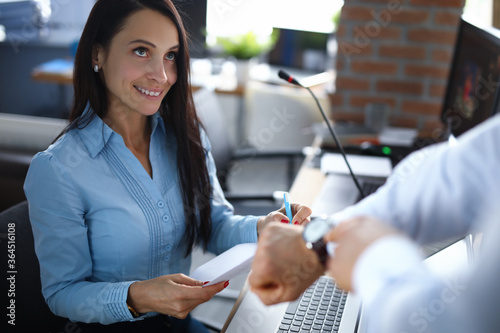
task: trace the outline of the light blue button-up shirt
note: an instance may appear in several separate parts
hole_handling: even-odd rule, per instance
[[[175,273],[189,273],[191,257],[185,257],[185,213],[178,176],[176,159],[177,153],[176,139],[171,129],[165,127],[160,115],[156,114],[150,117],[152,128],[149,154],[153,172],[151,178],[138,160],[125,145],[122,137],[109,127],[97,116],[84,128],[71,130],[45,151],[37,154],[31,163],[25,184],[25,191],[29,204],[29,210],[35,241],[35,247],[40,263],[43,295],[52,311],[56,314],[79,322],[99,322],[105,324],[133,319],[126,305],[127,291],[132,282]],[[207,164],[213,188],[212,211],[213,228],[208,251],[219,253],[239,243],[257,241],[256,224],[258,217],[233,215],[232,207],[225,199],[219,184],[207,137],[202,133],[203,143],[207,151]]]

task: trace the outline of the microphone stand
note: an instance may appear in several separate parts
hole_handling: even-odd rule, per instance
[[[348,168],[350,174],[362,198],[366,197],[361,187],[357,178],[353,172],[351,167],[347,159],[345,152],[343,148],[324,111],[316,96],[310,88],[304,86],[294,78],[283,71],[281,69],[278,73],[279,77],[292,84],[294,84],[304,88],[308,90],[311,95],[314,99],[321,113],[323,118],[326,123],[330,133],[335,142],[338,147],[345,162]]]

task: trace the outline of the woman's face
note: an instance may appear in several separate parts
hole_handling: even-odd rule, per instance
[[[179,48],[178,32],[175,25],[170,19],[156,11],[145,9],[133,14],[126,20],[122,30],[118,32],[112,40],[108,50],[97,48],[97,54],[94,58],[94,65],[98,64],[102,72],[102,77],[107,89],[109,104],[108,112],[118,112],[123,113],[138,112],[143,115],[152,115],[159,109],[161,102],[177,78],[177,71],[176,60]]]

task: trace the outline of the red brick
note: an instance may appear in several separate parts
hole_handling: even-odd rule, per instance
[[[428,77],[442,79],[447,79],[448,77],[449,70],[450,69],[436,66],[422,65],[406,65],[405,70],[405,74],[408,76],[424,77]]]
[[[423,91],[423,84],[419,82],[414,82],[399,80],[381,80],[376,83],[376,92],[386,92],[397,93],[418,95],[422,95]]]
[[[389,27],[385,27],[381,28],[379,35],[376,37],[379,39],[395,39],[397,40],[401,38],[401,29],[396,27],[392,27],[388,26]]]
[[[436,115],[434,116],[426,116],[424,119],[424,123],[423,128],[421,132],[421,137],[428,138],[430,142],[440,142],[446,140],[446,127],[444,123],[440,119],[440,115]]]
[[[343,96],[339,93],[338,92],[333,94],[328,94],[329,99],[330,101],[331,106],[341,106],[343,103]]]
[[[395,2],[395,0],[358,0],[358,2],[363,3],[386,3],[386,4],[390,2]],[[347,0],[347,2],[349,1],[351,0]]]
[[[407,113],[413,113],[425,115],[437,115],[441,113],[442,105],[441,103],[432,102],[418,101],[403,101],[402,106],[402,112]]]
[[[443,123],[440,119],[440,116],[428,116],[425,121],[424,124],[424,130],[427,130],[431,132],[441,132],[445,129],[445,125]],[[438,140],[438,137],[434,138]]]
[[[357,123],[363,123],[364,121],[364,112],[360,111],[355,111],[339,110],[334,108],[333,110],[332,108],[331,116],[334,121],[349,121]]]
[[[444,97],[444,96],[446,92],[447,85],[445,84],[431,84],[429,90],[429,95],[432,97]]]
[[[336,62],[336,66],[335,64],[336,68],[337,72],[338,72],[344,69],[345,68],[345,64],[342,58],[341,60],[341,57],[337,57]]]
[[[372,43],[367,44],[365,45],[347,42],[341,41],[338,44],[338,54],[346,57],[349,58],[354,55],[354,56],[361,55],[369,55],[373,54],[373,48]]]
[[[393,126],[397,127],[416,128],[418,124],[418,120],[414,116],[402,115],[391,115],[389,121],[389,123]]]
[[[351,71],[366,74],[382,74],[393,75],[397,73],[398,65],[395,63],[384,62],[372,61],[365,61],[357,60],[351,62]]]
[[[428,11],[420,10],[404,10],[400,12],[391,16],[391,22],[400,23],[413,24],[417,24],[426,22],[429,18],[429,13]]]
[[[379,97],[375,96],[359,95],[354,95],[356,96],[351,96],[349,103],[352,107],[359,107],[364,108],[366,104],[371,103],[384,103],[390,105],[393,109],[394,107],[396,102],[394,97]]]
[[[427,51],[425,47],[421,46],[411,46],[389,45],[382,45],[379,49],[379,55],[386,57],[404,58],[413,59],[425,59]]]
[[[454,45],[456,38],[456,31],[450,31],[438,30],[434,28],[424,29],[426,28],[418,28],[409,30],[408,35],[408,41],[427,43]]]
[[[347,30],[345,24],[340,23],[335,33],[335,34],[337,38],[341,38],[346,36],[346,32]]]
[[[443,25],[447,26],[458,27],[458,26],[460,19],[460,13],[456,12],[444,11],[440,11],[435,13],[434,19],[434,23],[438,25]]]
[[[342,20],[357,21],[355,20],[363,21],[367,21],[374,20],[374,18],[371,12],[374,10],[371,7],[367,6],[360,6],[344,5],[342,8],[341,12],[341,16]]]
[[[452,50],[451,48],[447,49],[437,49],[433,50],[432,55],[432,60],[436,62],[441,62],[449,64],[451,64],[452,59],[453,55]]]
[[[359,79],[347,77],[339,76],[337,76],[336,81],[336,89],[339,90],[347,89],[348,90],[352,90],[365,91],[369,90],[370,86],[370,80],[366,79]]]
[[[446,7],[463,8],[465,0],[412,0],[411,3],[414,6],[429,6]]]

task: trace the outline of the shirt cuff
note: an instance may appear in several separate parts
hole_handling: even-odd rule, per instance
[[[126,321],[130,321],[136,319],[132,315],[127,306],[126,302],[128,295],[128,290],[130,286],[134,281],[123,282],[115,283],[111,289],[109,293],[109,300],[106,307],[108,311],[111,315],[117,322]]]
[[[369,306],[383,287],[422,263],[423,259],[417,246],[408,239],[402,236],[389,236],[378,240],[369,246],[360,256],[355,264],[353,272],[353,286],[354,290],[361,298],[364,304]]]

